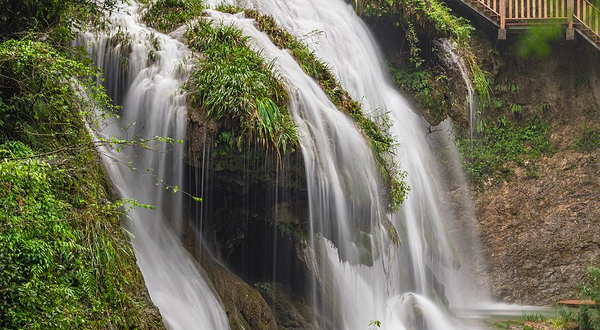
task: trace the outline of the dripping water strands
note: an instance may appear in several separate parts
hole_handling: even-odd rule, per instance
[[[108,158],[103,159],[110,178],[121,196],[135,199],[142,203],[154,205],[156,210],[136,209],[129,213],[130,222],[125,220],[124,225],[132,232],[134,249],[151,298],[158,307],[168,329],[228,329],[225,313],[215,294],[205,280],[196,262],[181,244],[181,230],[184,217],[182,210],[183,200],[180,193],[175,193],[158,184],[153,176],[132,171],[131,167],[148,170],[170,186],[184,186],[183,144],[175,144],[169,152],[154,152],[138,148],[129,148],[120,153],[113,150],[104,150],[114,158],[130,161],[131,166],[125,166]],[[122,104],[120,118],[98,134],[105,138],[115,137],[124,139],[166,137],[185,140],[187,122],[185,97],[180,92],[181,83],[186,80],[188,68],[184,61],[191,53],[183,44],[140,23],[139,9],[136,3],[123,5],[110,17],[111,25],[106,31],[85,33],[77,42],[86,49],[96,63],[104,72],[105,85],[113,100]]]
[[[479,125],[479,102],[474,91],[471,77],[463,59],[458,53],[456,42],[450,40],[446,38],[435,40],[436,47],[439,47],[440,53],[441,51],[440,57],[448,67],[452,68],[459,71],[462,78],[467,89],[467,106],[466,106],[469,125],[469,134],[471,142],[471,149],[472,147],[472,140],[476,132],[479,132],[478,123]]]

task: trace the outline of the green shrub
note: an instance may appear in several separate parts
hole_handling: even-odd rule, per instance
[[[504,116],[504,120],[494,121],[489,120],[485,121],[485,129],[482,136],[471,140],[467,137],[457,137],[457,144],[463,156],[465,169],[472,180],[477,183],[483,183],[487,178],[508,179],[512,174],[514,165],[525,166],[529,177],[536,177],[538,170],[533,162],[543,155],[549,155],[553,153],[554,149],[549,140],[550,128],[547,123],[536,117],[529,120],[522,124],[513,123],[506,120]]]
[[[162,328],[162,323],[158,313],[152,314],[153,306],[148,297],[130,245],[120,226],[121,202],[112,203],[103,172],[93,146],[93,142],[85,127],[84,120],[96,106],[110,108],[110,101],[102,89],[95,86],[95,70],[80,62],[67,58],[47,45],[39,42],[10,40],[0,44],[0,125],[3,133],[0,138],[0,275],[0,329],[136,328]]]
[[[81,117],[87,117],[96,105],[111,108],[111,103],[101,87],[96,87],[96,71],[82,62],[67,58],[47,45],[39,42],[10,40],[0,44],[0,128],[3,133],[0,137],[0,142],[11,140],[22,141],[36,150],[39,149],[44,151],[55,150],[72,145],[75,138],[87,133]],[[89,93],[89,98],[77,97],[85,92]]]
[[[101,26],[105,17],[103,12],[114,9],[118,0],[106,0],[101,2],[94,0],[0,0],[0,42],[12,38],[20,38],[26,35],[30,37],[38,37],[40,33],[45,35],[47,41],[53,41],[59,44],[72,40],[76,32],[86,25]]]
[[[594,267],[589,267],[587,275],[583,282],[581,289],[581,294],[584,299],[588,299],[594,302],[595,306],[584,306],[580,308],[577,319],[578,326],[578,330],[600,330],[600,268]]]

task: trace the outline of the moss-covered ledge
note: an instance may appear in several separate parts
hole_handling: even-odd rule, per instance
[[[350,116],[365,136],[372,147],[376,161],[383,179],[387,183],[390,213],[396,211],[405,198],[409,188],[404,179],[406,173],[400,170],[394,159],[395,150],[397,144],[393,136],[389,133],[387,119],[384,114],[379,118],[369,118],[361,110],[360,104],[351,98],[349,94],[342,86],[335,76],[325,63],[321,60],[303,43],[286,30],[279,26],[271,16],[262,14],[255,9],[244,9],[233,6],[219,6],[217,10],[228,13],[237,13],[243,11],[246,16],[256,20],[258,29],[267,34],[275,45],[282,49],[288,49],[293,56],[307,74],[316,80],[335,106],[341,111]]]

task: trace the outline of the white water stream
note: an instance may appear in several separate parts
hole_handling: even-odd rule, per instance
[[[172,186],[183,186],[183,144],[171,146],[161,144],[158,151],[149,151],[139,147],[129,148],[120,153],[113,150],[103,150],[109,156],[103,158],[111,179],[121,196],[135,199],[140,202],[156,206],[155,210],[137,208],[129,213],[130,220],[124,224],[134,235],[133,242],[137,258],[152,300],[158,307],[168,329],[229,329],[225,313],[214,293],[206,282],[193,258],[183,247],[176,229],[182,218],[182,203],[180,194],[175,194],[157,182],[151,174],[144,174],[146,168],[150,168],[156,176]],[[185,139],[187,119],[185,98],[180,92],[181,83],[186,80],[187,66],[181,62],[190,54],[185,45],[168,36],[152,30],[141,24],[137,5],[123,6],[111,17],[112,25],[106,33],[87,33],[77,42],[86,47],[97,65],[104,70],[105,84],[112,98],[122,102],[121,118],[97,134],[102,136],[130,139],[166,137]],[[130,34],[126,42],[115,43],[111,37],[120,31]],[[131,53],[123,49],[127,44],[131,44]],[[154,63],[147,58],[158,55]],[[142,174],[131,169],[136,167]]]
[[[470,74],[464,61],[458,54],[456,43],[448,39],[441,39],[436,42],[436,45],[440,48],[443,62],[445,60],[446,65],[459,71],[467,89],[467,115],[469,123],[469,128],[470,138],[472,141],[477,124],[477,109],[478,103],[476,99]]]

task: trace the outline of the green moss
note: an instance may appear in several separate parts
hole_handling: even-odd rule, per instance
[[[550,130],[549,125],[538,117],[534,117],[522,124],[516,123],[508,120],[502,114],[496,121],[490,119],[482,121],[485,127],[481,137],[470,140],[468,136],[457,138],[457,144],[463,156],[465,163],[464,165],[467,173],[475,183],[482,183],[489,178],[501,180],[509,179],[513,173],[513,167],[516,165],[525,167],[530,177],[535,177],[537,172],[534,161],[544,155],[550,156],[555,150],[549,140]]]
[[[46,45],[29,41],[11,41],[0,44],[0,105],[2,134],[0,138],[0,246],[0,322],[0,328],[28,328],[41,329],[74,328],[163,328],[160,315],[149,299],[131,247],[119,224],[122,202],[112,202],[102,169],[96,156],[91,138],[85,128],[83,120],[94,105],[111,106],[108,97],[95,85],[94,70],[77,61],[68,59]],[[92,98],[83,97],[84,92]]]
[[[146,10],[142,18],[146,24],[162,32],[167,33],[171,32],[176,28],[195,18],[200,17],[204,8],[202,0],[144,0]]]
[[[267,15],[261,15],[258,11],[250,9],[245,10],[234,6],[221,6],[216,9],[224,12],[235,13],[242,11],[249,17],[257,20],[257,28],[267,34],[276,46],[282,49],[288,49],[307,74],[316,80],[335,106],[353,119],[371,144],[375,157],[384,181],[388,183],[390,206],[391,211],[397,210],[405,198],[409,188],[404,179],[407,173],[400,171],[393,157],[397,146],[394,138],[389,134],[387,117],[383,115],[375,119],[365,116],[359,103],[352,99],[339,82],[327,65],[322,62],[307,46],[278,25],[272,17]]]
[[[235,142],[239,149],[245,143],[263,146],[267,153],[274,152],[280,159],[285,154],[294,150],[298,143],[296,128],[288,112],[286,104],[287,96],[286,89],[274,73],[273,63],[265,62],[260,55],[249,48],[247,37],[243,36],[240,29],[220,23],[215,24],[209,20],[200,20],[187,31],[186,38],[188,45],[194,50],[202,54],[185,86],[190,103],[193,107],[202,111],[205,117],[214,118],[229,130],[226,137],[219,136]]]

